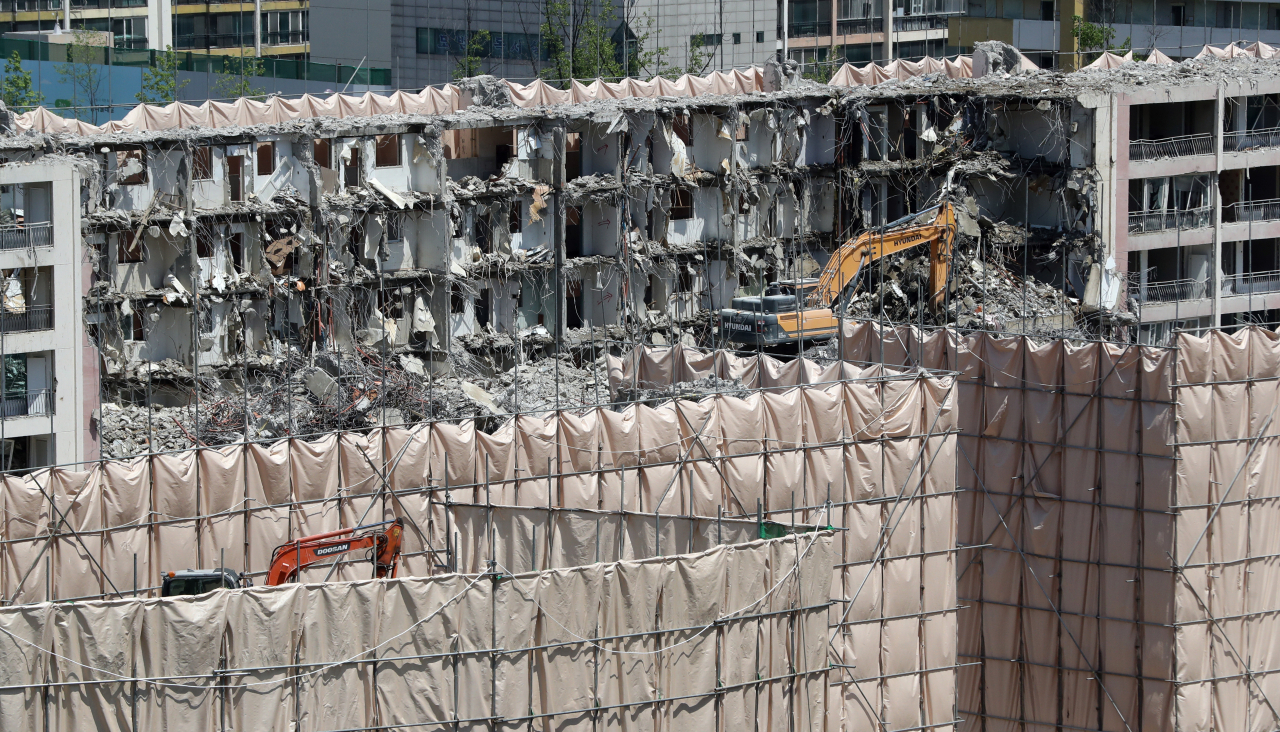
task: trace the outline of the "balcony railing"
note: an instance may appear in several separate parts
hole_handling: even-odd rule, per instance
[[[1212,134],[1202,134],[1174,137],[1157,140],[1131,140],[1129,144],[1129,156],[1131,161],[1153,160],[1163,158],[1213,154],[1214,150],[1212,138]]]
[[[31,12],[55,10],[61,9],[62,5],[61,0],[0,0],[0,12]]]
[[[1236,152],[1269,147],[1280,147],[1280,128],[1265,129],[1229,132],[1224,135],[1223,146],[1225,152]]]
[[[1256,294],[1280,291],[1280,271],[1265,271],[1223,276],[1222,295],[1243,295]]]
[[[36,306],[28,306],[24,312],[8,312],[0,311],[0,332],[7,333],[27,332],[53,329],[53,305],[38,305]]]
[[[1209,289],[1207,280],[1187,279],[1158,282],[1148,282],[1145,287],[1137,283],[1130,283],[1130,296],[1140,302],[1169,302],[1181,300],[1193,300],[1207,297]]]
[[[1224,207],[1223,216],[1224,222],[1256,222],[1280,220],[1280,199],[1269,199],[1265,200],[1237,202]]]
[[[0,403],[0,416],[7,418],[25,416],[45,416],[54,414],[54,393],[52,389],[43,389],[16,396],[6,395]]]
[[[30,224],[22,226],[8,226],[0,227],[0,250],[22,249],[26,248],[52,246],[52,226],[51,222]]]
[[[882,32],[884,27],[883,18],[863,18],[859,19],[845,19],[837,21],[837,31],[839,35],[850,35],[876,33]]]
[[[909,17],[898,17],[894,19],[894,29],[898,32],[944,29],[948,28],[948,18],[944,16],[911,16]]]
[[[1136,234],[1175,229],[1190,229],[1203,228],[1210,225],[1212,216],[1212,208],[1208,206],[1189,210],[1170,210],[1143,212],[1130,212],[1128,233]]]

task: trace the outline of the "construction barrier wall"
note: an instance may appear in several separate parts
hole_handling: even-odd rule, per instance
[[[495,730],[662,730],[717,729],[821,730],[826,716],[827,634],[833,543],[830,531],[714,548],[698,554],[513,575],[479,574],[256,588],[181,598],[48,603],[0,609],[0,721],[6,732],[272,730],[325,731],[388,728]]]
[[[322,440],[240,445],[95,464],[82,471],[46,470],[5,480],[4,590],[11,602],[32,602],[132,595],[135,554],[141,593],[154,592],[160,571],[220,564],[261,577],[274,547],[301,536],[398,516],[407,521],[404,572],[418,577],[452,570],[518,572],[688,552],[758,536],[760,520],[837,526],[829,577],[831,606],[821,613],[836,647],[822,719],[826,729],[948,729],[955,725],[956,623],[956,528],[954,379],[950,374],[799,361],[788,363],[722,354],[717,357],[741,376],[761,368],[767,385],[701,399],[516,417],[489,435],[467,422],[332,435]],[[311,571],[303,581],[368,578],[368,564],[349,562]],[[780,722],[760,729],[790,729]]]
[[[1061,341],[902,327],[881,330],[875,323],[850,322],[837,347],[845,360],[957,371],[959,530],[958,536],[959,648],[958,710],[968,730],[1273,730],[1280,722],[1280,563],[1280,465],[1276,453],[1280,336],[1260,329],[1179,336],[1175,348]],[[782,365],[762,356],[754,370],[727,356],[677,348],[640,350],[619,360],[616,381],[658,388],[667,379],[741,378],[749,388],[769,380]],[[862,729],[893,729],[877,720]],[[832,659],[849,660],[835,643]]]

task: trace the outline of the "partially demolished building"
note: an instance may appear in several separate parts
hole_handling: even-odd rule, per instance
[[[872,86],[803,85],[773,68],[752,76],[554,89],[478,79],[436,95],[259,103],[143,111],[124,128],[88,129],[32,113],[9,124],[46,131],[4,136],[0,180],[16,220],[6,224],[4,317],[30,326],[2,337],[5,381],[34,373],[7,358],[52,343],[54,416],[83,407],[89,430],[53,468],[6,472],[0,493],[0,725],[7,729],[508,729],[1015,730],[1272,730],[1278,723],[1274,521],[1280,487],[1275,422],[1280,344],[1273,331],[1178,333],[1150,294],[1169,281],[1163,257],[1225,259],[1237,224],[1223,220],[1231,170],[1248,165],[1245,193],[1276,139],[1267,132],[1280,62],[1250,57],[1061,74],[1017,70],[1017,54],[996,49],[978,59]],[[929,308],[925,252],[882,258],[841,312],[838,337],[789,355],[733,352],[717,328],[716,309],[777,279],[811,276],[850,234],[915,213],[942,199],[956,205],[959,232],[941,308]],[[162,571],[227,568],[262,584],[276,549],[308,536],[396,519],[406,528],[399,578],[371,580],[358,558],[314,564],[294,583],[157,599]],[[1196,287],[1174,280],[1173,315],[1214,302],[1196,329],[1229,322],[1225,284],[1212,265]],[[1250,242],[1229,272],[1262,288],[1265,261]],[[93,349],[69,377],[100,401],[64,393],[62,350]],[[54,251],[79,236],[80,252],[59,270]],[[52,300],[53,324],[18,316]]]
[[[93,282],[84,301],[84,321],[101,357],[101,406],[89,441],[107,429],[121,404],[184,408],[180,418],[153,410],[127,413],[127,433],[103,439],[104,455],[368,425],[437,416],[448,402],[412,398],[434,375],[451,376],[461,413],[517,411],[537,404],[537,385],[522,391],[512,367],[556,352],[576,368],[633,343],[723,344],[713,315],[736,295],[759,292],[768,281],[813,275],[845,238],[950,196],[964,204],[965,237],[945,315],[919,307],[920,258],[904,257],[852,304],[848,315],[932,325],[948,321],[975,328],[1110,332],[1113,301],[1079,313],[1087,283],[1105,280],[1109,148],[1097,135],[1112,129],[1109,95],[1079,100],[1073,85],[1047,77],[929,80],[852,90],[817,85],[789,86],[773,92],[620,98],[557,106],[515,106],[504,89],[477,83],[452,113],[302,118],[273,124],[4,138],[8,171],[63,157],[78,174],[81,204],[66,226],[79,229]],[[549,404],[596,396],[577,385],[551,389]],[[313,407],[305,420],[291,414],[294,390],[303,390]],[[1009,286],[1024,271],[1036,271],[1040,284],[1019,292]],[[99,451],[88,443],[62,458],[92,459]],[[463,379],[475,399],[457,391]],[[19,204],[27,184],[14,184]]]

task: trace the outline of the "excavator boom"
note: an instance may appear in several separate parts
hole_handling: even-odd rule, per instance
[[[403,519],[398,518],[393,521],[350,529],[344,529],[304,538],[297,541],[279,546],[275,549],[266,584],[273,586],[295,581],[300,570],[318,562],[355,551],[371,550],[375,578],[395,578],[403,535]],[[370,531],[365,530],[385,526],[389,528]]]
[[[732,306],[721,311],[721,335],[732,341],[757,345],[771,345],[829,338],[835,335],[839,324],[832,308],[838,306],[841,296],[868,266],[886,256],[928,243],[930,247],[930,305],[936,309],[945,290],[957,225],[955,211],[951,203],[943,203],[873,230],[867,231],[843,244],[832,256],[818,279],[776,284],[762,297],[734,298]],[[931,211],[936,211],[933,220],[919,224]]]

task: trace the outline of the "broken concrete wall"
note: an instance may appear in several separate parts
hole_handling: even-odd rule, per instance
[[[1045,269],[1008,267],[1028,240],[1005,236],[1006,230],[1049,227],[1033,238],[1043,259],[1060,231],[1072,232],[1071,253],[1083,273],[1097,259],[1084,240],[1098,224],[1097,185],[1088,160],[1065,159],[1088,131],[1076,124],[1092,115],[1051,84],[1039,92],[950,90],[913,84],[845,92],[819,86],[758,96],[614,100],[536,110],[485,106],[433,117],[387,115],[372,119],[294,121],[261,128],[229,128],[59,141],[103,163],[107,207],[93,213],[86,241],[109,282],[97,285],[87,309],[102,308],[122,335],[106,340],[124,362],[176,359],[181,368],[161,369],[165,387],[196,395],[195,379],[204,384],[239,383],[245,370],[277,379],[300,355],[340,351],[382,363],[412,356],[427,370],[503,373],[512,362],[555,353],[581,361],[593,342],[719,342],[716,311],[783,278],[815,276],[845,239],[949,197],[973,200],[975,219],[1019,222],[1006,229],[975,227],[961,236],[955,300],[933,317],[992,327],[992,320],[969,312],[974,273],[1000,272],[1025,278]],[[899,255],[857,285],[868,293],[848,306],[917,320],[927,277],[923,250]],[[143,339],[167,339],[164,344],[125,347],[120,309],[126,295],[156,317]],[[1039,308],[1066,307],[1073,280],[1060,272],[1043,284],[1065,294],[1035,300]],[[156,368],[112,370],[102,389],[136,388],[136,374],[156,375]],[[1003,279],[998,324],[1023,318]],[[141,253],[119,250],[140,230]],[[1019,180],[1031,181],[1030,199],[1016,194]],[[591,325],[590,338],[565,336]]]

